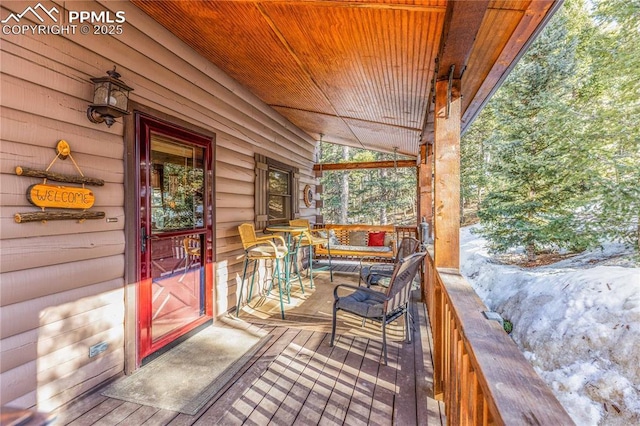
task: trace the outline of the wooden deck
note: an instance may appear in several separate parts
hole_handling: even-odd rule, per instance
[[[302,297],[304,301],[287,311],[287,320],[280,320],[279,314],[271,316],[264,314],[276,300],[259,300],[243,310],[240,316],[248,328],[266,330],[273,338],[194,416],[131,403],[102,396],[99,389],[71,404],[57,414],[57,424],[64,425],[272,425],[343,425],[445,425],[443,405],[432,399],[431,335],[427,326],[428,317],[423,303],[414,303],[413,310],[418,328],[411,345],[402,341],[401,327],[393,327],[389,337],[389,366],[381,364],[381,340],[373,325],[367,325],[362,333],[350,333],[350,326],[343,323],[339,328],[337,342],[333,348],[329,346],[330,334],[326,319],[316,317],[319,308],[314,296],[332,289],[326,272],[316,276],[316,292],[307,287],[304,297],[296,291],[292,296]],[[333,283],[353,282],[354,278],[344,273],[350,269],[341,265]]]

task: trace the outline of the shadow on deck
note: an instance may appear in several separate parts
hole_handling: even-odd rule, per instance
[[[222,319],[250,329],[267,331],[272,337],[230,381],[194,416],[104,397],[98,390],[78,400],[59,413],[56,424],[85,425],[143,425],[224,425],[247,424],[308,425],[312,424],[387,425],[445,425],[443,404],[431,398],[433,373],[431,354],[432,341],[424,303],[413,302],[413,310],[417,328],[412,344],[403,341],[402,323],[388,328],[389,366],[382,365],[380,327],[371,323],[362,328],[360,319],[341,314],[336,346],[329,347],[333,286],[340,283],[357,283],[357,276],[349,273],[352,268],[342,265],[335,268],[334,283],[330,283],[328,271],[315,275],[315,289],[310,289],[308,277],[304,280],[305,294],[301,293],[298,284],[294,283],[292,303],[286,306],[286,320],[281,320],[275,292],[257,297],[241,311],[239,318],[228,316]]]

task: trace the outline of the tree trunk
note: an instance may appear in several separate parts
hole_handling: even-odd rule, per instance
[[[342,190],[340,196],[341,201],[340,212],[340,224],[347,224],[348,214],[349,187],[349,175],[348,171],[342,171],[342,183],[341,181]],[[343,160],[349,160],[349,146],[344,146],[342,150],[342,156]]]
[[[527,261],[530,262],[535,262],[536,258],[535,247],[535,243],[531,242],[526,245],[526,249]]]
[[[384,185],[387,181],[388,177],[387,169],[379,169],[379,177],[380,181],[383,185],[383,190],[381,194],[384,202],[381,204],[380,211],[380,217],[379,215],[380,224],[388,224],[388,216],[386,207],[386,203],[390,198]],[[395,210],[391,213],[395,215]]]

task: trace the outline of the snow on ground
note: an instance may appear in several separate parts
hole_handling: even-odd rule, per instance
[[[461,229],[461,272],[467,278],[488,307],[513,323],[514,329],[511,335],[539,375],[546,381],[577,425],[640,425],[640,268],[630,260],[629,251],[619,244],[608,244],[601,249],[582,254],[550,265],[533,268],[522,268],[498,263],[488,252],[483,239],[471,232],[475,226]]]

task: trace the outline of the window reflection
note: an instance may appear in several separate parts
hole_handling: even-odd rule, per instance
[[[157,134],[151,134],[151,161],[152,165],[150,178],[151,194],[152,231],[161,231],[191,229],[204,226],[204,148],[185,145]]]
[[[269,192],[268,207],[269,223],[277,223],[281,222],[286,223],[291,217],[291,208],[290,173],[288,172],[276,169],[269,169]]]

